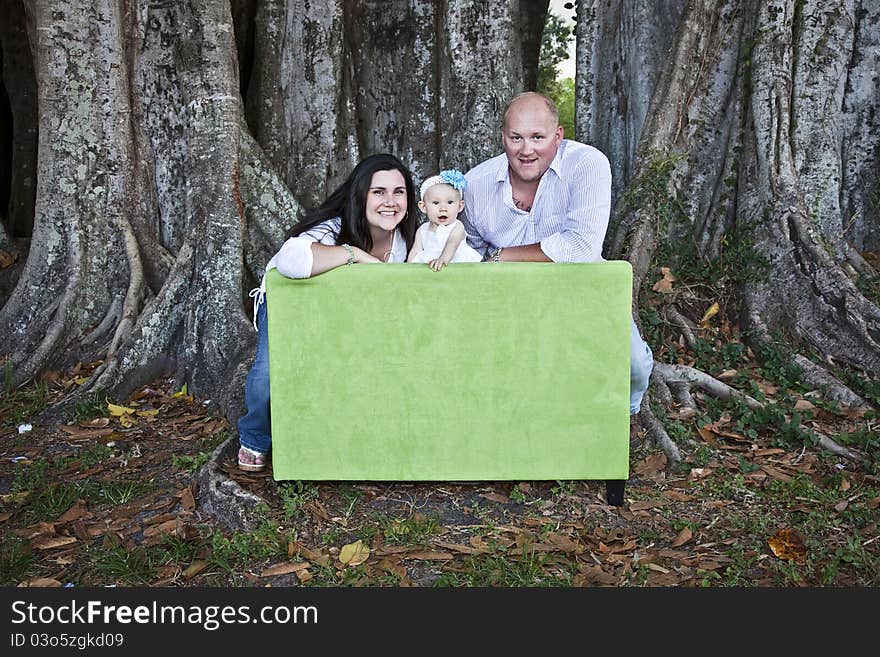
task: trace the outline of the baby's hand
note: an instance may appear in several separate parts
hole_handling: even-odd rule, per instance
[[[441,270],[444,266],[448,264],[448,260],[442,258],[438,258],[433,260],[428,263],[430,268],[436,272]]]

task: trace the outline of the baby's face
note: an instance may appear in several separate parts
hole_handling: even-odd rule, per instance
[[[464,208],[464,203],[459,192],[449,184],[435,184],[428,189],[419,205],[420,209],[424,212],[431,223],[437,225],[446,225],[455,221],[459,212]]]

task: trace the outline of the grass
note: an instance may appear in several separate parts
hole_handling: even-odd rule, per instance
[[[141,548],[133,549],[121,546],[105,547],[95,547],[88,549],[88,563],[86,567],[84,577],[89,583],[106,584],[120,584],[130,586],[144,585],[154,579],[157,566],[154,559],[147,550]]]
[[[13,389],[7,378],[3,399],[0,404],[0,430],[19,426],[36,417],[49,406],[52,397],[47,383],[43,381],[36,382],[29,386]]]
[[[0,540],[0,586],[13,586],[26,579],[31,572],[31,568],[35,561],[35,557],[28,541],[12,534],[4,534]]]
[[[14,533],[40,522],[51,523],[76,503],[105,523],[119,506],[159,501],[157,489],[177,492],[211,452],[193,452],[219,440],[217,433],[187,444],[191,452],[178,454],[179,443],[169,443],[159,455],[152,443],[137,436],[147,423],[120,443],[146,446],[143,455],[156,457],[157,469],[150,473],[136,470],[143,459],[132,451],[126,458],[101,442],[47,441],[44,453],[29,460],[0,462],[1,512],[9,512],[0,541],[0,585],[14,586],[40,575],[79,585],[151,586],[177,576],[176,585],[241,586],[290,585],[298,580],[292,573],[280,581],[260,575],[269,565],[309,559],[309,586],[437,586],[548,587],[582,585],[590,568],[601,568],[612,584],[635,587],[661,585],[708,586],[877,586],[880,569],[876,503],[880,493],[875,467],[878,444],[875,413],[859,417],[843,416],[839,405],[811,397],[815,410],[795,409],[805,390],[798,370],[790,366],[782,338],[765,353],[753,355],[739,336],[705,330],[693,348],[676,346],[658,357],[695,366],[715,374],[727,369],[738,372],[725,381],[765,403],[763,411],[696,393],[697,414],[689,418],[653,407],[686,458],[682,472],[636,473],[639,464],[657,455],[654,447],[633,442],[627,507],[610,510],[596,504],[601,481],[506,482],[492,489],[516,504],[487,503],[474,486],[403,484],[404,494],[386,489],[390,485],[356,486],[346,482],[261,482],[270,495],[255,530],[231,532],[210,524],[190,525],[195,520],[175,505],[133,514],[127,527],[55,549],[32,549],[29,539]],[[848,463],[815,449],[806,429],[818,423],[839,442],[866,453],[865,463]],[[774,556],[767,540],[785,526],[802,536],[808,555],[801,564]],[[180,534],[143,539],[146,517],[171,510],[187,529]],[[419,509],[433,495],[432,505],[443,499],[456,523],[444,522],[445,514],[386,512],[388,498],[406,497]],[[367,562],[345,567],[337,560],[340,548],[359,539],[372,549]],[[36,384],[15,391],[26,416],[51,392]],[[878,395],[877,382],[851,371],[842,380],[859,382],[858,392],[873,400]],[[720,422],[734,436],[705,441],[696,428]],[[659,315],[656,328],[663,345],[678,344]],[[196,560],[208,566],[191,580],[181,575]],[[36,444],[41,430],[15,437],[16,443]],[[786,468],[788,480],[766,475],[763,467]],[[685,527],[694,537],[683,545],[670,547]],[[442,550],[451,556],[437,559],[414,556]],[[579,551],[553,546],[566,536]],[[686,502],[664,496],[675,491],[688,494]],[[72,535],[72,525],[60,524],[59,535]],[[307,550],[291,557],[293,541]],[[645,502],[667,501],[646,509]]]
[[[468,557],[461,568],[456,571],[444,574],[434,582],[434,587],[539,587],[570,586],[572,578],[571,571],[546,555],[526,548],[520,556],[508,556],[503,553],[493,555]]]
[[[426,516],[419,513],[415,513],[408,517],[401,519],[385,519],[382,527],[386,544],[394,545],[422,545],[430,538],[438,534],[442,528],[436,517]]]

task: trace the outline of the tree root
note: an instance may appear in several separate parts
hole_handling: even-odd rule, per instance
[[[802,369],[804,382],[812,387],[822,389],[824,397],[852,407],[868,407],[866,401],[822,367],[816,364],[800,354],[794,354],[793,359],[796,365]]]
[[[648,440],[659,446],[667,456],[669,467],[674,470],[678,468],[681,462],[681,455],[675,442],[670,438],[663,425],[654,415],[650,408],[650,403],[643,403],[639,415],[639,423],[646,431]]]
[[[736,399],[744,402],[750,409],[757,410],[765,408],[764,404],[697,369],[682,365],[673,365],[655,361],[651,379],[651,389],[648,403],[644,403],[639,413],[639,422],[646,431],[648,438],[662,449],[667,457],[670,467],[675,468],[681,463],[681,456],[678,447],[665,430],[662,422],[657,419],[650,407],[650,401],[661,402],[667,409],[674,403],[684,409],[695,409],[691,392],[693,385],[720,400]],[[831,438],[813,429],[803,427],[803,430],[816,440],[818,446],[838,456],[855,461],[861,460],[859,454],[839,444]]]
[[[681,330],[681,332],[688,347],[694,349],[696,345],[696,339],[689,322],[678,310],[674,304],[670,304],[665,308],[665,312],[667,320]]]
[[[677,365],[655,362],[654,371],[665,380],[671,389],[672,384],[684,385],[688,387],[694,385],[700,389],[722,400],[737,399],[744,402],[748,407],[754,410],[763,408],[763,404],[748,395],[737,390],[701,371],[685,365]]]

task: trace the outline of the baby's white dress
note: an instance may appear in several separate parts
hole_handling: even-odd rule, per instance
[[[414,258],[413,262],[427,263],[439,257],[444,249],[447,240],[452,229],[461,222],[457,220],[450,224],[444,225],[437,225],[434,231],[429,230],[430,222],[423,223],[418,230],[423,248]],[[480,262],[483,258],[478,252],[468,245],[464,238],[456,250],[450,262]]]

